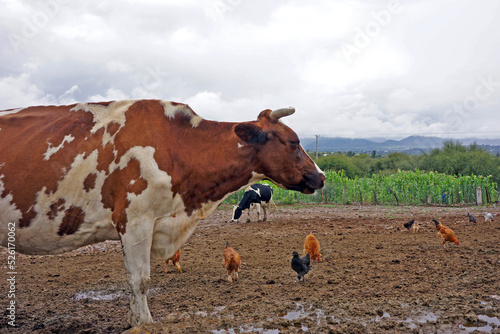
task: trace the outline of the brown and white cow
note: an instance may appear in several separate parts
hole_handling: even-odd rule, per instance
[[[324,185],[325,176],[300,146],[298,136],[278,119],[294,112],[293,108],[261,111],[256,121],[237,123],[219,122],[204,120],[184,104],[155,100],[128,100],[100,103],[83,103],[66,106],[39,106],[0,112],[0,243],[7,247],[8,225],[16,225],[16,251],[28,254],[59,254],[86,245],[112,239],[121,240],[125,265],[132,291],[128,324],[133,326],[152,322],[146,297],[150,275],[150,260],[167,260],[186,242],[200,220],[208,217],[227,196],[265,178],[284,188],[310,194]]]

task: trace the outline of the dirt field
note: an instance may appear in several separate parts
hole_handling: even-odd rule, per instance
[[[148,302],[155,324],[139,329],[130,329],[129,333],[452,333],[465,333],[479,330],[491,333],[500,333],[500,215],[492,222],[485,223],[482,214],[485,210],[500,214],[500,207],[486,209],[478,208],[354,206],[280,206],[278,213],[271,211],[269,222],[230,223],[230,207],[219,208],[213,216],[199,224],[194,234],[182,249],[181,261],[182,273],[170,266],[165,274],[163,262],[153,262]],[[0,263],[2,267],[0,303],[3,315],[0,324],[0,333],[124,333],[129,291],[119,242],[107,242],[58,256],[34,256],[16,255],[16,330],[7,325],[7,253],[5,248],[0,249]],[[302,253],[305,236],[313,230],[321,244],[322,262],[314,263],[304,282],[295,283],[296,275],[289,266],[294,249]],[[240,281],[228,284],[221,256],[227,239],[241,255]],[[448,244],[444,249],[431,221],[433,217],[455,231],[461,245]],[[412,218],[422,225],[419,233],[410,233],[401,225]],[[477,225],[468,224],[465,215],[467,209],[477,216]]]

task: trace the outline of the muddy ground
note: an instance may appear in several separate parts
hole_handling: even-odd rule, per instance
[[[500,216],[493,222],[485,223],[481,213],[486,210],[500,214],[500,208],[401,207],[340,205],[305,206],[279,206],[279,213],[272,211],[268,222],[229,223],[231,211],[229,206],[219,208],[212,217],[200,223],[189,241],[182,249],[181,262],[182,274],[170,265],[167,273],[162,262],[152,263],[149,305],[155,324],[130,330],[129,333],[383,333],[465,333],[479,330],[491,333],[500,333]],[[119,242],[106,242],[58,256],[34,256],[16,255],[16,330],[7,325],[7,255],[5,247],[0,250],[0,263],[2,268],[0,302],[3,315],[0,324],[0,333],[120,333],[126,331],[125,324],[129,301],[129,291]],[[291,253],[295,250],[302,252],[305,237],[313,230],[321,244],[322,262],[313,264],[305,282],[295,283],[296,274],[290,268]],[[227,239],[241,255],[240,281],[228,284],[222,262],[222,253]],[[430,221],[433,217],[455,231],[461,245],[448,244],[444,249]],[[401,225],[412,218],[422,225],[420,232],[411,234]],[[468,210],[477,216],[478,224],[468,224],[464,213]]]

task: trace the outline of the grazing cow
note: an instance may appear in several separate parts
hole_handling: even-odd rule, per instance
[[[250,211],[255,208],[257,211],[258,217],[258,221],[260,221],[260,207],[262,207],[264,214],[263,221],[267,220],[267,209],[271,203],[277,209],[272,198],[273,192],[272,188],[268,185],[262,184],[255,184],[250,186],[246,189],[243,197],[239,204],[233,208],[233,212],[232,219],[234,221],[238,220],[241,216],[243,210],[248,210],[248,217],[247,222],[250,222]]]
[[[207,218],[228,195],[266,178],[284,188],[310,194],[324,186],[325,176],[302,148],[295,132],[281,122],[279,118],[293,114],[294,108],[261,111],[256,121],[233,123],[204,120],[185,104],[155,100],[127,100],[98,103],[82,103],[66,106],[42,106],[0,111],[0,245],[8,246],[9,229],[15,229],[15,250],[27,254],[60,254],[82,246],[107,240],[120,240],[132,293],[128,321],[131,326],[152,323],[146,297],[150,278],[150,260],[165,260],[173,256],[192,234],[199,220]]]

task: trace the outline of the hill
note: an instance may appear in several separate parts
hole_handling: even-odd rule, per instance
[[[356,139],[336,137],[320,137],[318,143],[318,151],[323,152],[343,152],[366,153],[371,154],[373,150],[380,154],[395,152],[403,152],[411,154],[419,154],[430,150],[434,148],[438,148],[442,147],[444,142],[450,139],[436,137],[418,136],[410,136],[401,140],[361,139]],[[475,142],[487,151],[493,154],[500,153],[500,139],[484,139],[466,138],[458,140],[464,145],[469,145]],[[316,138],[301,138],[303,147],[308,151],[316,151]]]

